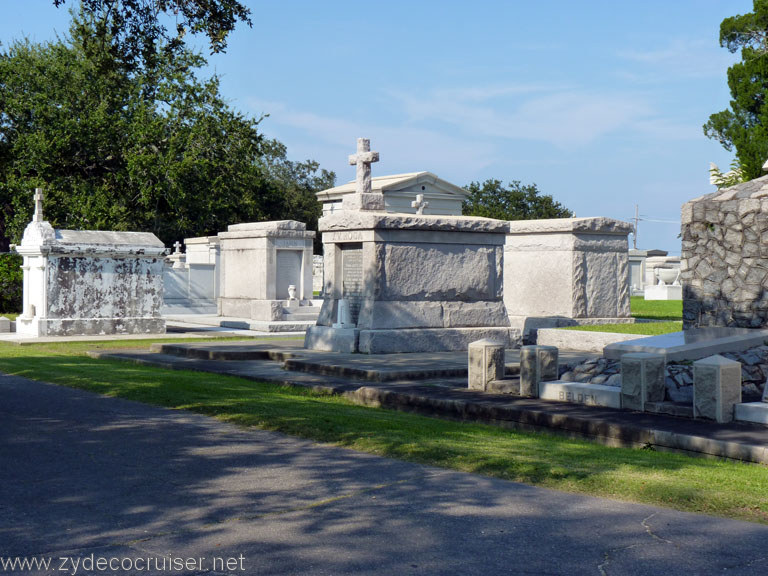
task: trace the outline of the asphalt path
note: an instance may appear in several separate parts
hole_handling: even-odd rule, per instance
[[[649,575],[764,574],[768,573],[768,527],[651,507],[558,492],[480,476],[405,463],[263,431],[244,429],[191,413],[163,409],[0,374],[0,574],[39,574],[434,575]],[[50,567],[28,569],[8,563],[25,558],[30,562],[51,562]]]

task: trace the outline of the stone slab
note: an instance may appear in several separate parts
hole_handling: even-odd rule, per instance
[[[376,330],[360,330],[358,351],[367,354],[386,354],[410,352],[466,351],[471,342],[483,339],[490,339],[501,342],[506,348],[518,347],[522,341],[519,332],[508,328],[492,328],[454,328],[432,329]]]
[[[695,360],[726,352],[737,352],[761,345],[768,339],[768,330],[760,330],[740,328],[713,327],[715,328],[700,328],[667,334],[636,339],[607,345],[603,352],[605,357],[609,359],[620,359],[623,354],[630,352],[645,352],[665,355],[666,362],[688,360]]]
[[[637,334],[627,334],[603,332],[596,332],[577,330],[564,330],[553,328],[538,329],[536,344],[541,345],[554,346],[561,349],[577,350],[594,353],[602,353],[606,346],[614,343],[637,339]]]
[[[0,317],[0,333],[10,333],[11,331],[11,322],[7,317],[1,316]]]
[[[596,384],[559,381],[539,382],[539,398],[549,400],[612,408],[621,409],[620,388]]]
[[[653,446],[657,448],[768,464],[768,428],[742,423],[713,425],[709,422],[669,417],[655,414],[630,412],[596,406],[518,397],[507,394],[496,395],[467,390],[466,376],[452,379],[442,378],[429,381],[407,381],[365,384],[332,376],[284,370],[279,362],[263,361],[241,362],[214,362],[137,350],[103,351],[89,353],[96,357],[107,357],[135,363],[234,375],[256,381],[267,381],[316,389],[343,395],[350,400],[364,405],[415,412],[432,416],[489,423],[528,430],[553,431],[571,436],[586,437],[611,446]],[[437,353],[432,355],[412,354],[378,358],[383,362],[399,361],[408,366],[415,366],[427,360],[434,362],[441,357],[452,358],[452,353]],[[226,346],[241,345],[249,348],[259,346],[284,348],[288,341],[283,340],[278,344],[267,342],[227,342]],[[374,359],[360,354],[335,355],[335,363],[356,363]],[[301,349],[298,341],[293,349],[303,355],[317,355],[321,353]],[[207,348],[226,343],[201,343],[194,345]],[[507,361],[513,359],[516,351],[507,349]],[[570,353],[561,351],[561,361]]]
[[[734,408],[734,420],[748,422],[765,425],[768,425],[768,403],[762,402],[737,403]]]

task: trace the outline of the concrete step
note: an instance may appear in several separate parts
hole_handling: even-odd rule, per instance
[[[150,346],[150,350],[154,353],[166,354],[181,357],[208,360],[233,361],[266,360],[282,361],[293,356],[290,352],[272,349],[249,348],[235,345],[198,348],[185,343],[175,344],[156,343]]]
[[[179,315],[208,315],[217,314],[217,305],[213,302],[208,304],[184,305],[176,304],[164,305],[161,310],[161,314],[164,316]]]

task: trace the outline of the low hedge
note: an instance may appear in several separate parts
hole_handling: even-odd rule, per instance
[[[5,312],[21,312],[22,304],[23,273],[21,268],[22,262],[22,257],[17,254],[11,253],[0,253],[0,313]]]

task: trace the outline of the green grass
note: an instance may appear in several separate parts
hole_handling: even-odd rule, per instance
[[[220,375],[169,370],[85,357],[87,349],[147,346],[145,341],[124,342],[51,344],[20,347],[0,342],[0,371],[108,395],[197,412],[242,425],[274,430],[375,454],[471,472],[567,491],[768,523],[768,467],[644,450],[609,448],[589,442],[539,433],[513,431],[491,426],[440,420],[407,413],[358,406],[340,397]]]
[[[631,297],[631,315],[637,319],[654,320],[654,322],[644,322],[632,324],[610,324],[573,326],[561,328],[568,330],[633,334],[648,336],[664,334],[682,330],[682,301],[646,301],[642,296]]]
[[[12,321],[16,321],[15,320],[19,315],[19,313],[0,313],[0,316],[4,316],[5,317]]]
[[[564,327],[560,329],[569,330],[634,334],[647,336],[665,334],[682,330],[682,321],[666,321],[662,322],[649,322],[630,324],[616,324],[588,325]]]
[[[636,318],[642,319],[663,320],[677,320],[682,321],[682,300],[672,301],[647,301],[641,296],[631,297],[631,315]]]

